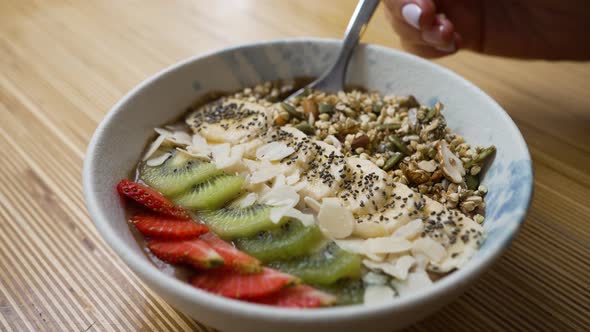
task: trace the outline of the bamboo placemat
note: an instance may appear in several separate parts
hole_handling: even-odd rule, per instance
[[[0,0],[0,331],[63,331],[208,330],[171,307],[138,280],[101,240],[87,214],[81,192],[81,168],[86,146],[96,126],[113,104],[136,84],[156,71],[188,56],[236,44],[264,39],[299,36],[340,37],[356,2],[352,1],[225,1],[105,0],[83,1],[51,0]],[[590,323],[590,146],[590,65],[507,60],[466,53],[438,61],[479,85],[510,113],[529,143],[535,166],[535,198],[525,225],[507,253],[471,290],[436,314],[408,329],[419,331],[442,330],[470,331],[481,330],[588,330]],[[387,25],[382,14],[378,12],[363,40],[398,48],[399,43]]]

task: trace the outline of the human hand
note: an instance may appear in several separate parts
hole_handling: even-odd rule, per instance
[[[571,0],[567,1],[549,0],[384,0],[387,15],[395,31],[400,37],[403,47],[410,52],[429,58],[449,55],[460,49],[467,49],[486,54],[526,58],[590,60],[590,39],[587,34],[590,30],[590,0]]]

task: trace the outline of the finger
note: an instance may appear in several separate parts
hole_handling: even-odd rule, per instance
[[[457,47],[455,38],[456,32],[453,23],[446,18],[442,15],[437,15],[436,22],[434,26],[431,29],[422,31],[421,36],[422,38],[427,44],[440,50],[449,51],[453,51]]]
[[[436,17],[436,6],[432,0],[386,0],[385,4],[391,15],[392,21],[397,21],[404,22],[418,30],[425,30],[430,28],[434,25]]]
[[[428,45],[418,44],[409,44],[402,41],[402,47],[407,51],[421,57],[430,59],[443,57],[455,53],[456,49],[452,51],[445,51],[439,50]]]

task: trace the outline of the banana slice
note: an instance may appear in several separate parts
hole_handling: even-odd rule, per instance
[[[269,115],[270,111],[258,104],[232,99],[227,99],[220,102],[208,104],[200,108],[187,117],[186,122],[194,132],[199,134],[204,137],[210,142],[225,142],[235,144],[249,141],[266,133],[269,127]]]
[[[306,167],[302,176],[307,181],[308,185],[299,191],[301,195],[311,197],[319,201],[325,197],[335,196],[340,188],[341,183],[346,175],[347,167],[343,154],[333,146],[321,141],[314,141],[309,144],[306,153],[310,153],[310,159],[305,166]]]
[[[353,157],[349,157],[346,161],[348,171],[347,176],[344,180],[342,185],[343,189],[339,194],[339,198],[343,201],[343,205],[352,210],[355,214],[360,215],[375,213],[383,206],[390,196],[393,182],[390,176],[380,168],[370,161]]]
[[[484,231],[483,227],[459,211],[455,210],[449,210],[440,203],[429,198],[425,198],[424,213],[425,227],[424,232],[434,240],[440,243],[446,248],[447,254],[446,258],[438,262],[430,262],[428,269],[434,272],[446,273],[454,269],[462,267],[472,256],[478,249],[484,239]]]

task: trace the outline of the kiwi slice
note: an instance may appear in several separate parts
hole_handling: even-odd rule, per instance
[[[363,303],[364,299],[364,284],[362,280],[358,279],[342,279],[331,285],[326,286],[318,285],[312,285],[316,288],[323,291],[333,295],[337,297],[336,305],[347,305],[358,304]]]
[[[361,274],[361,256],[351,253],[342,249],[335,242],[331,242],[320,250],[312,255],[284,261],[277,261],[269,263],[269,266],[277,269],[297,276],[307,283],[321,285],[330,285],[343,278],[358,279]]]
[[[255,204],[244,208],[233,207],[229,206],[215,211],[204,211],[199,214],[202,220],[219,236],[224,239],[229,240],[241,237],[250,237],[262,231],[270,230],[279,226],[280,224],[275,224],[270,218],[270,214],[271,206],[260,204]]]
[[[165,162],[158,166],[149,166],[145,162],[140,166],[139,173],[140,179],[150,186],[166,196],[172,196],[184,191],[193,186],[221,173],[212,163],[197,159],[190,156],[175,149],[165,151],[172,154]]]
[[[195,185],[187,191],[179,195],[171,198],[174,202],[188,209],[207,210],[214,210],[221,207],[240,194],[244,181],[243,177],[232,175],[222,174],[209,179],[204,182]]]
[[[291,219],[279,227],[271,230],[260,232],[252,237],[235,239],[235,244],[239,249],[257,258],[263,262],[268,262],[278,260],[284,260],[308,254],[322,239],[322,233],[316,225],[308,226],[303,225],[299,220]]]

